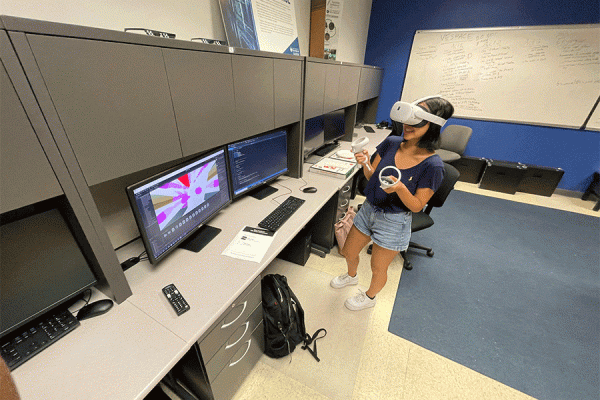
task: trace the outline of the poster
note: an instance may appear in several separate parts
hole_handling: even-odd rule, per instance
[[[287,54],[300,55],[294,4],[294,0],[219,0],[226,34],[229,46]]]
[[[326,6],[325,25],[324,52],[324,59],[336,60],[338,44],[340,33],[343,5],[343,0],[327,0]]]

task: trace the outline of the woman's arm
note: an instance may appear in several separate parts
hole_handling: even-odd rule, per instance
[[[370,158],[369,154],[367,150],[363,150],[362,153],[355,154],[355,159],[356,157],[357,162],[363,166],[363,172],[367,180],[369,180],[373,174],[379,163],[381,159],[379,155],[380,154],[376,154],[372,164],[370,162]],[[369,165],[370,169],[366,166]]]
[[[401,181],[398,181],[396,177],[390,176],[393,180],[397,181],[396,184],[384,190],[387,194],[396,193],[406,207],[413,212],[418,212],[422,210],[434,194],[433,190],[429,188],[420,188],[416,190],[415,195],[412,194]]]

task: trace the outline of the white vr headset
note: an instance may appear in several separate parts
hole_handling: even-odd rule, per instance
[[[399,101],[394,104],[390,112],[390,116],[391,120],[408,125],[420,127],[425,125],[427,121],[443,127],[446,122],[446,120],[430,113],[423,109],[418,104],[428,99],[440,97],[441,96],[429,96],[424,98],[419,99],[412,103],[410,103]]]

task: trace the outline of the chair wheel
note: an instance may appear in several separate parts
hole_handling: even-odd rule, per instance
[[[407,270],[412,270],[413,268],[411,262],[406,259],[405,259],[403,264],[403,268]]]
[[[373,246],[372,244],[370,245],[369,246],[367,250],[367,254],[371,255],[372,253]]]
[[[427,256],[432,257],[434,256],[434,251],[432,250],[428,250],[427,252]]]

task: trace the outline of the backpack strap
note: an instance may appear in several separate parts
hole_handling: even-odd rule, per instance
[[[327,332],[326,329],[322,328],[320,329],[319,329],[314,333],[312,337],[308,334],[306,334],[304,341],[305,344],[302,347],[303,350],[308,350],[311,354],[317,361],[317,362],[321,362],[317,355],[317,353],[316,340],[320,339],[326,336]],[[318,336],[321,331],[325,332],[322,336]],[[314,343],[314,349],[311,349],[309,346]]]

